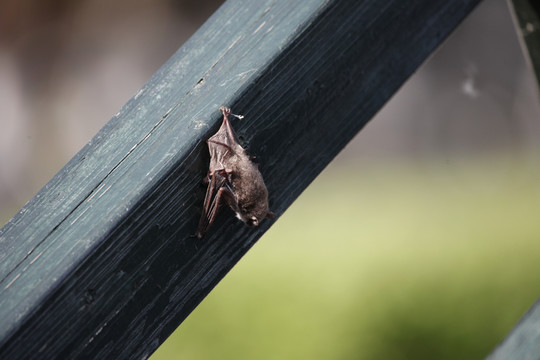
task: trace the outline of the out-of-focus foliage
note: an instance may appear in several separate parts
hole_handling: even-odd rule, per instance
[[[153,356],[151,360],[180,359],[448,359],[483,358],[496,346],[540,294],[540,276],[537,270],[540,257],[540,167],[525,159],[492,156],[470,160],[391,165],[380,167],[359,164],[336,167],[320,176]]]

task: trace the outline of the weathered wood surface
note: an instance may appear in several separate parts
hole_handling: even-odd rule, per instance
[[[279,216],[470,11],[480,0],[355,1],[325,0],[296,1],[280,0],[241,1],[228,0],[85,147],[0,231],[0,359],[64,358],[145,358],[154,351],[269,227],[273,221],[265,220],[259,228],[247,228],[224,209],[204,240],[194,237],[205,191],[201,181],[206,172],[209,160],[205,140],[218,129],[220,121],[219,105],[226,105],[246,117],[232,124],[259,163],[270,193],[270,208]]]

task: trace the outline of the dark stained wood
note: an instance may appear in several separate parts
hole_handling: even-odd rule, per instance
[[[300,1],[274,0],[250,1],[228,0],[83,149],[0,231],[0,359],[86,358],[107,359],[147,358],[170,334],[271,225],[276,220],[265,220],[259,228],[247,228],[225,208],[204,239],[194,238],[205,192],[202,180],[207,171],[209,158],[205,140],[219,128],[221,104],[246,117],[232,120],[238,134],[258,161],[269,190],[271,209],[279,216],[472,9],[480,0],[355,1],[325,0]]]

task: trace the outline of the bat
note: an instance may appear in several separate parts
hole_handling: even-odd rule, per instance
[[[220,107],[223,117],[223,121],[219,130],[206,141],[209,149],[210,157],[209,171],[205,180],[208,184],[204,201],[203,208],[196,235],[199,239],[203,238],[214,221],[222,204],[228,204],[239,219],[249,226],[258,226],[261,221],[266,218],[273,218],[274,214],[269,210],[268,197],[268,192],[257,164],[252,162],[252,158],[240,144],[236,135],[228,119],[231,114],[231,109],[224,107]]]

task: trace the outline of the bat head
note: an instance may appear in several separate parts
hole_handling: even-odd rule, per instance
[[[236,211],[237,218],[244,222],[248,226],[252,227],[253,226],[258,226],[263,219],[268,218],[274,218],[274,213],[269,210],[267,204],[265,204],[264,208],[256,209],[250,209],[251,211]]]

